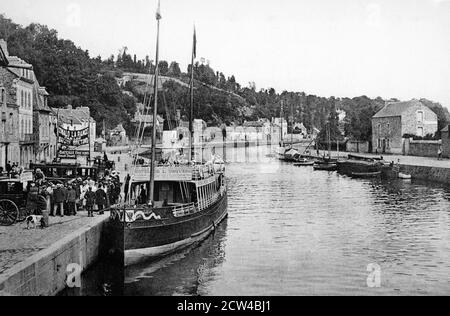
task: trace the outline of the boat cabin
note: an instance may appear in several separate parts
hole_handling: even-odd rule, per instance
[[[203,209],[213,204],[219,195],[225,193],[225,184],[224,165],[194,166],[187,165],[185,166],[181,165],[179,166],[160,166],[156,167],[155,172],[154,205],[156,208],[167,207],[180,207],[187,204],[193,204]],[[136,175],[132,181],[130,188],[130,194],[129,198],[132,205],[140,205],[148,203],[149,181],[150,178],[148,168],[144,170],[137,170]]]

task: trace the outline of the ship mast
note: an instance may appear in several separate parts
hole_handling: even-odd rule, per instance
[[[156,57],[156,63],[154,79],[154,102],[153,115],[152,144],[151,151],[150,174],[149,201],[149,202],[154,207],[154,184],[155,180],[156,148],[156,136],[157,114],[158,97],[158,93],[159,61],[159,44],[160,22],[161,18],[162,18],[160,10],[160,1],[158,1],[158,8],[156,13],[157,27]]]
[[[195,159],[194,147],[193,146],[194,132],[193,128],[194,106],[194,61],[196,57],[196,30],[194,25],[193,45],[192,49],[191,64],[191,69],[190,92],[190,101],[189,124],[189,130],[190,134],[189,143],[189,162],[192,162],[193,158]]]
[[[283,132],[283,122],[284,112],[283,114],[284,108],[284,102],[285,101],[281,100],[281,104],[280,117],[280,136],[281,142],[280,140],[281,147],[284,147]]]

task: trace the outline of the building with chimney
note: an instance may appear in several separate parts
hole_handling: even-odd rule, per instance
[[[42,163],[48,163],[53,162],[56,157],[56,143],[57,139],[56,132],[56,114],[48,105],[47,99],[49,95],[45,88],[40,86],[35,82],[33,93],[34,100],[33,117],[33,130],[35,135],[37,135],[37,141],[35,145],[35,151],[36,161]]]
[[[8,66],[0,68],[0,86],[4,94],[2,110],[2,122],[0,158],[2,168],[8,162],[15,163],[27,168],[30,162],[35,162],[35,157],[34,148],[38,137],[33,132],[33,111],[34,101],[33,94],[34,86],[36,81],[32,66],[16,56],[10,56],[8,52],[7,44],[4,40],[0,40],[0,45],[2,53],[6,59]]]
[[[424,137],[428,135],[434,135],[438,130],[438,119],[436,114],[429,108],[421,102],[417,100],[402,102],[387,102],[384,108],[379,111],[372,119],[373,151],[380,153],[402,154],[404,151],[404,137]]]

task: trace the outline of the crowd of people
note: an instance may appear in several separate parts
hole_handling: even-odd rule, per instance
[[[107,208],[120,202],[121,196],[121,184],[119,174],[114,172],[110,175],[107,171],[104,176],[95,181],[88,177],[85,181],[81,178],[74,179],[63,183],[56,183],[46,180],[45,176],[41,170],[37,169],[34,174],[35,181],[29,184],[27,207],[37,210],[50,209],[50,216],[75,216],[81,210],[87,211],[88,217],[93,217],[95,212],[101,215]],[[39,204],[42,199],[37,198],[40,196],[44,197],[46,202],[50,204],[45,206]]]
[[[9,160],[8,162],[5,167],[6,167],[6,171],[3,167],[0,167],[0,176],[6,175],[13,177],[18,176],[25,170],[16,163],[17,162],[11,163]]]

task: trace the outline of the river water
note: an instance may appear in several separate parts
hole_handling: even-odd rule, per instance
[[[400,181],[358,180],[334,173],[315,171],[310,167],[298,167],[265,157],[264,152],[242,154],[243,149],[230,149],[227,159],[233,161],[228,166],[227,175],[229,179],[229,217],[207,241],[155,263],[131,267],[126,270],[125,295],[363,295],[413,295],[450,294],[450,189],[432,184]]]
[[[450,187],[420,182],[363,180],[321,171],[313,171],[312,167],[296,167],[265,156],[271,149],[261,147],[246,149],[227,149],[227,172],[229,192],[229,216],[208,239],[201,243],[157,262],[126,268],[124,295],[215,295],[219,296],[274,295],[450,295]],[[84,275],[82,289],[75,291],[67,291],[62,295],[104,295],[103,284],[111,281],[111,275],[105,273],[108,263],[101,262]]]

